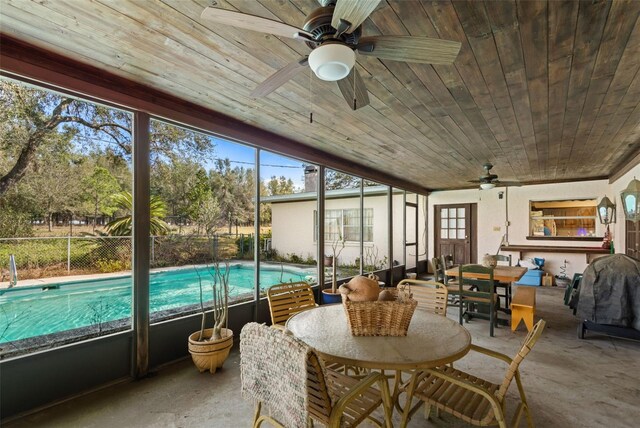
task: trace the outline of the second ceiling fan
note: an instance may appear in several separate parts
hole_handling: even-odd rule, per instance
[[[203,11],[201,17],[209,21],[249,30],[302,40],[312,49],[311,54],[291,63],[274,73],[251,92],[252,97],[266,96],[285,83],[309,66],[318,78],[327,81],[336,81],[343,96],[353,111],[369,104],[367,89],[362,78],[354,67],[357,53],[390,60],[440,65],[453,63],[461,47],[460,42],[424,37],[402,36],[379,36],[361,37],[362,29],[361,24],[378,6],[381,0],[321,0],[321,6],[310,13],[301,28],[258,16],[218,8],[208,7]]]

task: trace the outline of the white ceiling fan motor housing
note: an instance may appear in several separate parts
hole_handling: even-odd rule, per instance
[[[318,47],[311,52],[308,58],[308,62],[310,67],[319,79],[327,81],[338,81],[348,76],[355,63],[355,52],[349,47],[343,44],[335,43],[325,44]]]

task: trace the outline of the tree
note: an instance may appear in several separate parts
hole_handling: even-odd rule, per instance
[[[11,161],[0,164],[0,196],[22,179],[35,159],[38,152],[44,149],[57,134],[66,133],[72,135],[75,141],[86,149],[93,147],[103,151],[108,147],[116,155],[129,160],[132,152],[131,137],[131,115],[127,112],[66,97],[56,93],[2,80],[0,86],[0,153]],[[213,153],[214,145],[210,137],[190,130],[154,120],[151,124],[150,136],[151,140],[151,162],[155,163],[163,159],[178,159],[199,158]]]
[[[359,188],[360,184],[360,178],[356,176],[333,170],[326,169],[325,174],[326,190],[335,190],[344,189]],[[366,179],[364,181],[364,187],[376,186],[380,184]]]
[[[272,175],[266,186],[267,190],[269,196],[275,195],[279,195],[288,194],[294,193],[294,184],[291,178],[288,179],[284,176],[277,177]]]
[[[221,223],[222,219],[220,205],[214,195],[209,191],[199,205],[197,210],[194,214],[194,220],[198,226],[199,230],[201,227],[204,233],[208,238],[214,235]]]
[[[132,215],[133,201],[131,192],[124,191],[113,196],[113,202],[117,205],[119,209],[125,212],[124,215],[110,222],[106,225],[107,231],[111,236],[130,236],[132,231]],[[162,199],[155,195],[150,197],[150,235],[162,235],[169,232],[169,226],[162,220],[166,215],[166,205]]]
[[[98,214],[111,215],[116,211],[117,207],[113,202],[112,195],[121,190],[116,178],[105,168],[99,166],[95,166],[92,174],[84,178],[82,182],[84,196],[91,206],[93,213],[93,229],[95,232],[96,221]]]
[[[233,224],[237,222],[244,222],[250,219],[253,212],[253,193],[254,182],[252,169],[246,169],[239,167],[232,168],[229,159],[218,159],[215,164],[214,169],[210,171],[211,188],[220,205],[222,218],[227,221],[229,234],[231,233]]]
[[[25,179],[20,182],[17,191],[31,202],[33,214],[44,215],[47,220],[48,230],[52,231],[53,215],[57,213],[66,213],[69,217],[81,210],[82,197],[79,184],[81,182],[82,160],[65,152],[50,151],[38,154],[33,163],[32,171]]]

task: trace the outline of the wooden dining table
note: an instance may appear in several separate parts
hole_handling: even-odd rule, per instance
[[[494,269],[493,279],[496,281],[507,283],[518,281],[527,271],[527,268],[519,266],[503,266],[497,265]],[[459,266],[453,266],[445,271],[445,275],[457,277],[459,276]],[[465,273],[463,277],[472,277],[481,279],[485,278],[489,276],[472,273]]]
[[[458,323],[444,316],[418,309],[414,313],[406,336],[355,336],[351,334],[342,304],[325,305],[296,314],[287,321],[286,327],[292,334],[313,348],[324,361],[371,369],[399,371],[412,371],[412,382],[420,369],[431,368],[449,363],[460,359],[469,351],[471,344],[471,337],[468,331]],[[407,402],[404,407],[401,426],[405,426],[408,421],[412,397],[408,393]],[[400,380],[397,376],[393,399],[397,402],[398,396],[397,387]]]

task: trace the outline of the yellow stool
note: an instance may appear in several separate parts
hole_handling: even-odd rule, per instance
[[[534,287],[528,286],[519,286],[513,298],[511,304],[511,330],[515,331],[521,320],[523,320],[528,331],[532,329],[534,324],[535,306],[535,299],[536,291]]]

